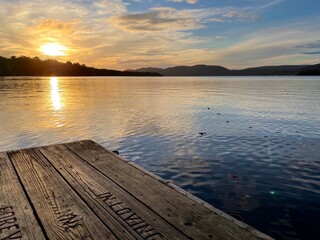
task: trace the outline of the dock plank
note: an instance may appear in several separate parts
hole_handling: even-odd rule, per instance
[[[185,239],[241,239],[272,239],[272,238],[237,220],[171,183],[166,181],[135,164],[112,152],[107,150],[100,145],[90,140],[0,153],[0,240],[9,239],[44,239],[48,240],[65,239],[126,239],[130,240]]]
[[[89,206],[99,215],[101,219],[106,220],[112,218],[120,224],[129,232],[139,239],[190,239],[185,235],[179,231],[172,225],[165,221],[165,220],[142,203],[130,193],[126,191],[120,186],[98,171],[92,166],[86,162],[63,145],[56,145],[38,148],[42,153],[63,176],[84,199]]]
[[[91,210],[65,181],[46,159],[43,156],[40,152],[35,149],[22,150],[9,152],[8,154],[21,179],[22,182],[41,221],[49,239],[83,239],[87,240],[92,239],[118,239],[113,234]]]
[[[131,164],[126,160],[115,154],[105,149],[93,141],[88,140],[84,141],[64,144],[71,150],[117,184],[121,186],[168,222],[169,222],[192,239],[273,239],[268,236],[216,209],[212,207],[207,207],[206,204],[201,204],[194,198],[189,197],[171,186],[147,173]]]
[[[40,240],[45,239],[44,235],[39,224],[34,215],[31,205],[30,205],[16,174],[14,169],[6,153],[0,153],[0,240],[9,239],[36,240]]]

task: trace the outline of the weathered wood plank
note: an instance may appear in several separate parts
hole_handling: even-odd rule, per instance
[[[37,149],[27,149],[8,153],[16,169],[36,211],[41,221],[49,239],[102,239],[117,239],[111,232],[91,210],[55,170],[52,166]]]
[[[32,208],[27,199],[19,182],[18,177],[15,172],[13,167],[6,153],[0,153],[0,240],[9,239],[37,240],[46,239],[33,213]]]
[[[109,221],[111,219],[120,225],[138,239],[190,239],[154,212],[125,190],[106,176],[98,171],[93,167],[71,151],[66,147],[62,145],[53,145],[50,146],[38,148],[41,152],[72,186],[98,216],[104,221]],[[108,223],[108,226],[114,225],[116,223]]]
[[[240,222],[212,207],[210,208],[189,197],[170,186],[163,181],[160,181],[149,174],[128,163],[128,161],[105,149],[101,146],[92,141],[84,141],[66,144],[65,145],[90,164],[121,186],[162,217],[193,239],[271,239],[270,237],[260,232],[245,224]]]

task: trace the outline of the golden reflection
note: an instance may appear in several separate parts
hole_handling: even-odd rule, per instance
[[[54,110],[58,111],[62,109],[63,105],[61,102],[60,94],[59,89],[59,81],[57,77],[51,77],[50,80],[51,91],[51,96],[52,106],[54,109]]]

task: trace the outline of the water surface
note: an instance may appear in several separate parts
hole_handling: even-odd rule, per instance
[[[320,208],[320,77],[228,77],[134,78],[88,78],[23,77],[0,79],[0,151],[87,139],[93,139],[108,149],[120,151],[121,155],[194,194],[215,206],[268,234],[278,239],[320,239],[320,226],[319,222]]]

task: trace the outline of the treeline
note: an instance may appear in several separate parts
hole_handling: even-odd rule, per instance
[[[146,72],[123,71],[103,69],[99,69],[92,67],[88,67],[83,64],[69,62],[63,63],[52,59],[42,60],[37,57],[32,58],[24,56],[18,57],[12,56],[11,58],[1,57],[0,55],[0,76],[65,76],[162,76],[158,73]]]
[[[297,75],[304,76],[309,76],[307,75],[314,76],[320,76],[320,70],[314,69],[307,69],[309,70],[304,70],[300,71]]]

